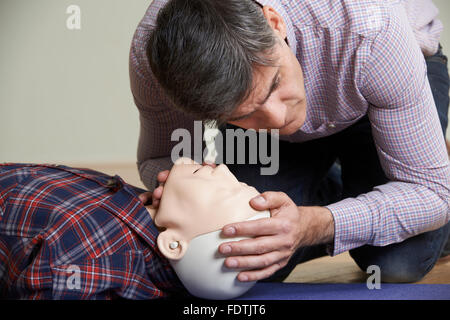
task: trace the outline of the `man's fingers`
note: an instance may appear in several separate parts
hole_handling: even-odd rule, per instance
[[[277,209],[284,206],[292,203],[292,201],[286,193],[282,192],[277,192],[267,191],[252,199],[251,199],[250,203],[253,208],[257,210],[266,210]]]
[[[287,264],[283,260],[281,261],[273,264],[265,268],[257,270],[247,271],[240,272],[237,277],[239,281],[256,281],[264,279],[269,277],[275,273],[277,271],[282,268]]]
[[[152,192],[148,191],[143,193],[142,193],[138,196],[140,201],[144,204],[147,204],[152,198]]]
[[[164,187],[161,184],[160,186],[155,189],[154,189],[152,197],[152,204],[154,208],[158,207],[160,200],[162,196],[163,190]]]
[[[165,170],[160,172],[159,172],[157,176],[157,179],[160,184],[166,183],[165,182],[167,179],[170,172],[169,170]]]
[[[164,187],[160,185],[159,187],[158,185],[158,187],[154,189],[152,197],[154,199],[160,199],[162,197],[163,189]]]
[[[160,201],[158,200],[153,200],[152,203],[152,207],[156,209],[159,205]]]
[[[152,192],[148,191],[149,192],[142,193],[138,195],[139,200],[145,205],[151,203],[155,208],[159,204],[159,200],[160,200],[162,196],[163,188],[164,187],[160,186],[157,188]]]
[[[281,252],[277,251],[273,251],[268,253],[260,255],[252,255],[233,257],[229,257],[225,259],[225,265],[229,268],[255,269],[261,269],[266,268],[278,262],[283,259],[285,259],[285,255]]]
[[[252,237],[277,234],[283,230],[283,226],[282,221],[272,218],[259,218],[261,219],[246,221],[225,225],[222,229],[223,235],[232,237],[239,236],[245,236]]]
[[[143,193],[138,196],[140,200],[144,205],[150,202],[151,199],[151,204],[156,207],[159,203],[159,199],[160,200],[162,196],[163,188],[164,184],[167,179],[170,172],[169,170],[165,170],[160,172],[159,172],[157,176],[157,181],[158,181],[160,185],[156,188],[152,191],[154,192],[148,191]]]
[[[280,241],[276,241],[278,238],[271,236],[261,236],[261,237],[237,241],[233,241],[224,243],[219,246],[219,252],[228,256],[243,255],[256,255],[263,254],[274,251],[278,250],[284,247],[284,243]]]

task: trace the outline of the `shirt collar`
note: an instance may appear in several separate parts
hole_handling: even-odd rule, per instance
[[[263,6],[267,5],[273,7],[282,17],[286,25],[287,31],[287,38],[289,46],[294,54],[296,56],[297,41],[295,37],[295,35],[293,25],[291,20],[285,9],[279,0],[254,0],[258,3]]]
[[[114,178],[117,183],[117,189],[114,190],[114,194],[108,197],[107,201],[104,201],[99,205],[123,221],[128,227],[139,235],[149,246],[154,247],[156,244],[156,239],[159,233],[148,211],[139,199],[135,189],[126,184],[117,174]]]

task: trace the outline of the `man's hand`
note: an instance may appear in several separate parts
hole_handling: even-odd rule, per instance
[[[141,200],[143,204],[147,204],[151,200],[152,207],[156,208],[159,206],[159,202],[161,199],[163,188],[169,174],[170,170],[165,170],[160,172],[156,178],[158,180],[159,186],[152,191],[154,192],[148,191],[140,194],[139,196],[139,200]]]
[[[162,196],[164,184],[169,176],[170,170],[166,170],[159,172],[157,176],[157,180],[159,184],[159,186],[152,191],[154,192],[148,191],[139,195],[139,198],[144,205],[148,203],[151,199],[151,203],[152,207],[156,209],[159,205],[160,200]],[[203,162],[202,165],[208,165],[214,167],[212,168],[216,167],[216,164],[208,162]]]
[[[250,201],[250,205],[257,210],[270,210],[272,217],[229,224],[223,227],[223,234],[230,237],[245,236],[255,238],[224,243],[219,246],[219,252],[228,256],[225,260],[225,265],[230,268],[243,268],[251,270],[239,272],[238,279],[242,281],[253,281],[267,278],[279,269],[285,266],[295,251],[300,247],[332,242],[334,235],[334,222],[331,212],[325,207],[298,207],[284,192],[265,192]]]
[[[148,203],[152,199],[151,203],[152,207],[156,208],[159,206],[159,202],[162,196],[163,187],[166,180],[170,172],[170,170],[165,170],[160,172],[159,172],[157,176],[157,180],[159,184],[159,186],[152,191],[154,192],[148,191],[139,195],[139,199],[143,202],[144,205]]]

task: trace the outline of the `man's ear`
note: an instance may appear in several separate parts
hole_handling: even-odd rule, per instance
[[[284,40],[287,36],[286,26],[284,21],[282,17],[275,9],[270,6],[265,5],[267,6],[263,6],[263,13],[268,23],[275,33],[277,33]]]
[[[187,249],[188,245],[187,241],[181,238],[177,232],[175,232],[171,229],[167,229],[160,233],[157,239],[157,244],[159,249],[164,256],[169,259],[173,260],[177,260],[181,259],[184,255]]]

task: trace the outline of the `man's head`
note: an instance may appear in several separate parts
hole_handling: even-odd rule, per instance
[[[286,25],[281,15],[269,6],[262,7],[252,0],[170,0],[158,14],[157,25],[148,43],[147,54],[154,75],[177,107],[201,120],[213,120],[220,124],[227,122],[243,128],[263,129],[280,129],[279,134],[290,134],[296,131],[303,123],[306,116],[306,102],[302,71],[299,63],[286,42]]]

